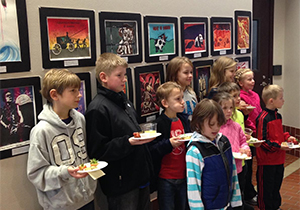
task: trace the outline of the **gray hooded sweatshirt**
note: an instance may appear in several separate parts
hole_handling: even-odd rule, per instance
[[[85,140],[85,120],[82,114],[73,109],[69,113],[72,120],[69,124],[65,124],[53,110],[50,104],[45,104],[42,112],[38,115],[39,123],[31,130],[30,137],[30,144],[28,157],[27,172],[28,179],[32,182],[36,189],[40,205],[45,209],[66,210],[72,210],[80,208],[94,199],[94,192],[96,188],[96,182],[89,176],[79,179],[74,178],[68,173],[67,169],[70,165],[75,167],[81,164],[89,161],[86,151]]]

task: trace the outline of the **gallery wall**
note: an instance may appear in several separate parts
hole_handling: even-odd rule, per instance
[[[78,0],[69,0],[63,1],[55,0],[51,1],[41,0],[26,0],[29,40],[29,51],[31,70],[24,72],[0,74],[1,79],[10,79],[28,77],[38,77],[42,78],[48,69],[43,69],[40,28],[39,7],[47,7],[95,10],[95,23],[96,57],[100,55],[100,35],[98,11],[141,13],[142,17],[145,15],[168,16],[180,18],[181,16],[212,17],[210,16],[221,17],[229,17],[234,18],[234,10],[241,10],[252,11],[252,0],[213,0],[209,1],[199,0],[193,0],[185,1],[184,4],[180,1],[168,1],[164,0],[142,1],[129,0],[125,2],[120,0],[108,1],[103,1],[91,0],[84,3]],[[0,160],[0,181],[1,185],[0,192],[0,201],[1,205],[0,209],[41,209],[37,201],[35,190],[32,185],[27,179],[26,174],[26,168],[27,154],[23,154]],[[91,81],[91,94],[93,97],[96,93],[96,82],[94,76],[94,66],[84,66],[68,68],[76,73],[82,73],[89,72]],[[134,75],[134,68],[144,66],[151,65],[145,62],[145,56],[141,63],[130,63],[131,71]],[[218,58],[218,56],[211,57],[209,53],[209,57],[203,58],[191,59],[194,61],[201,61]],[[150,64],[164,64],[164,70],[166,62],[155,62]],[[181,55],[181,45],[179,41],[179,55]],[[142,31],[142,43],[144,43],[144,35]],[[228,57],[237,57],[233,54]],[[180,38],[180,29],[178,35]],[[251,56],[251,54],[246,55]]]

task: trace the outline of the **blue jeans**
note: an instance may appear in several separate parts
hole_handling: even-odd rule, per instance
[[[119,196],[107,196],[108,205],[108,209],[111,210],[150,210],[150,193],[149,186],[142,188],[137,188],[127,193],[123,194]]]
[[[159,209],[162,210],[184,210],[189,209],[187,202],[187,186],[186,179],[165,179],[159,178],[158,185],[158,195]]]

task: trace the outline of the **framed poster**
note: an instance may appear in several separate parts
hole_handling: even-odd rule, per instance
[[[251,53],[251,25],[252,21],[251,16],[251,12],[249,11],[235,11],[235,52],[236,54],[240,54]]]
[[[213,60],[205,60],[203,61],[195,61],[193,62],[194,68],[193,76],[194,82],[194,90],[197,96],[198,101],[199,101],[206,97],[208,93],[209,84],[210,74],[210,70],[213,63]]]
[[[131,68],[127,68],[126,71],[126,78],[127,80],[125,84],[124,90],[123,90],[125,94],[126,94],[128,99],[133,103],[133,88],[132,77]]]
[[[156,92],[157,88],[164,82],[163,66],[161,63],[156,65],[136,67],[134,70],[135,74],[136,100],[136,108],[138,115],[138,122],[140,123],[149,122],[154,120],[158,117],[160,108],[157,103]]]
[[[28,152],[29,144],[29,135],[32,128],[37,122],[37,115],[41,112],[42,108],[42,97],[39,92],[41,88],[40,81],[40,77],[32,77],[30,78],[26,78],[10,79],[0,80],[0,95],[1,93],[0,102],[0,159],[1,159],[10,157]]]
[[[43,68],[47,69],[52,68],[78,67],[87,66],[94,66],[96,59],[95,29],[94,11],[88,10],[61,9],[57,8],[48,8],[43,7],[39,8],[40,16],[41,40]]]
[[[250,57],[239,57],[235,58],[235,59],[237,63],[237,69],[246,68],[251,68],[251,62]]]
[[[208,18],[194,17],[182,17],[180,18],[181,26],[181,46],[182,56],[185,56],[191,59],[195,58],[206,57],[208,56],[209,47],[208,44],[209,43],[208,38]]]
[[[129,63],[135,63],[142,62],[142,57],[141,18],[141,14],[131,13],[124,13],[104,12],[100,12],[99,15],[100,31],[101,49],[101,53],[108,52],[120,55],[123,58]]]
[[[178,56],[178,21],[176,17],[171,17],[149,16],[144,16],[144,27],[145,45],[144,43],[145,49],[145,62],[151,62],[168,61],[177,56]]]
[[[91,85],[90,72],[85,72],[83,73],[76,73],[76,75],[80,78],[81,82],[80,92],[82,96],[80,99],[78,106],[79,107],[75,109],[83,114],[85,114],[86,108],[87,110],[88,105],[91,101]]]
[[[233,20],[232,18],[220,17],[211,17],[210,21],[211,29],[211,55],[213,56],[222,55],[233,54]]]
[[[1,32],[0,43],[0,73],[8,73],[28,71],[30,70],[29,42],[26,6],[25,0],[7,0],[1,1],[0,8],[0,15],[1,21],[0,28]]]

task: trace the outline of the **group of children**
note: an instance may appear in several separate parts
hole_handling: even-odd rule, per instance
[[[137,210],[150,209],[150,193],[157,191],[159,207],[162,210],[181,209],[247,209],[244,200],[247,183],[247,175],[245,162],[234,158],[233,152],[241,153],[251,157],[251,152],[243,128],[250,127],[258,138],[266,141],[260,145],[256,144],[258,169],[257,177],[258,187],[258,205],[261,210],[277,209],[282,205],[279,191],[283,177],[285,152],[289,148],[280,146],[282,142],[293,137],[283,133],[281,115],[276,112],[283,104],[283,91],[278,85],[270,85],[263,90],[262,97],[267,107],[261,112],[258,95],[252,91],[254,85],[253,72],[249,69],[236,70],[236,64],[231,58],[221,57],[213,64],[209,97],[198,102],[196,95],[191,86],[193,75],[193,64],[187,57],[177,57],[171,60],[167,68],[167,81],[157,88],[157,102],[163,110],[156,120],[158,131],[162,136],[140,140],[130,137],[141,130],[137,121],[137,114],[132,104],[123,92],[126,80],[126,69],[128,65],[124,59],[112,53],[102,53],[96,63],[96,77],[98,81],[97,94],[90,104],[84,116],[75,110],[82,95],[79,93],[80,79],[74,74],[67,70],[54,69],[47,72],[43,80],[41,94],[48,100],[39,116],[39,123],[31,130],[27,171],[28,179],[36,186],[39,202],[44,209],[73,209],[89,210],[94,209],[94,194],[97,183],[86,173],[78,173],[78,165],[88,162],[89,157],[108,162],[107,167],[103,168],[105,175],[99,179],[100,186],[107,198],[108,208],[112,210]],[[193,132],[190,142],[182,141],[179,135]],[[248,105],[257,107],[252,111],[246,110]],[[276,133],[269,131],[275,129]]]

